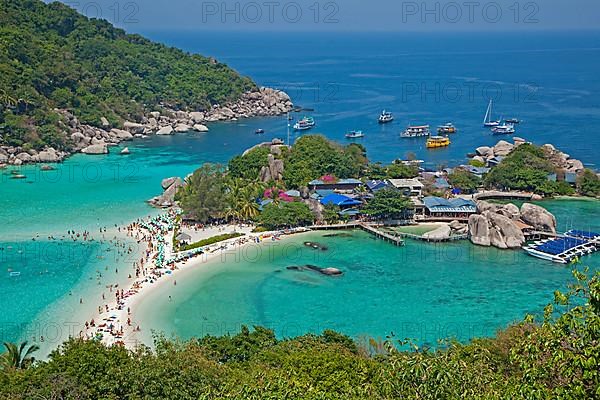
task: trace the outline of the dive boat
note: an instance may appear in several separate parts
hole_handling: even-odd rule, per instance
[[[427,141],[426,146],[428,149],[432,148],[436,148],[445,147],[449,146],[451,143],[450,139],[448,137],[440,136],[431,136]]]
[[[384,110],[383,110],[381,114],[378,119],[379,124],[383,124],[391,122],[394,120],[393,114]]]
[[[451,123],[447,123],[447,124],[442,125],[437,128],[437,132],[442,135],[455,133],[458,131],[455,126]]]
[[[493,102],[494,101],[490,100],[484,119],[483,124],[484,127],[495,127],[499,125],[500,125],[500,121],[496,120],[492,121],[491,119],[493,106]]]
[[[302,131],[311,129],[313,126],[305,122],[300,121],[293,125],[294,130],[298,131]]]
[[[511,134],[515,133],[515,129],[513,124],[509,124],[505,123],[506,124],[499,125],[491,129],[494,135]]]
[[[400,135],[403,138],[408,138],[419,137],[430,136],[430,129],[429,125],[424,125],[420,126],[408,126],[406,130]]]
[[[363,132],[361,131],[352,131],[348,133],[344,136],[348,139],[361,138],[365,136]]]
[[[309,117],[305,116],[300,120],[298,121],[301,123],[306,124],[312,127],[315,126],[315,121],[313,117]]]

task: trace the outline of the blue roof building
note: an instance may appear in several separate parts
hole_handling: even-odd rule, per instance
[[[362,185],[362,181],[352,178],[347,179],[341,179],[336,182],[325,182],[317,179],[309,182],[308,185],[309,189],[313,191],[316,190],[330,190],[351,191],[356,188]]]
[[[438,197],[424,197],[423,203],[429,215],[454,217],[458,214],[471,214],[476,213],[476,204],[471,200],[460,198],[446,199]]]
[[[433,185],[434,185],[435,188],[442,190],[446,190],[451,188],[451,186],[448,181],[444,178],[443,178],[439,177],[441,178],[436,178]]]
[[[386,181],[380,180],[371,180],[366,182],[366,187],[367,185],[368,190],[374,193],[382,189],[386,188],[390,186]]]
[[[327,205],[332,204],[341,207],[341,208],[346,207],[352,207],[357,206],[363,204],[359,201],[354,199],[347,196],[335,193],[333,193],[323,197],[320,201],[322,205]]]

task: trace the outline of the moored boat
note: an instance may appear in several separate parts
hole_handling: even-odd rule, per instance
[[[391,122],[394,120],[393,114],[384,110],[383,110],[378,119],[379,124],[383,124]]]
[[[492,120],[493,99],[489,101],[488,108],[487,108],[483,123],[483,126],[488,127],[495,127],[499,125],[500,125],[500,120]]]
[[[423,125],[421,126],[409,126],[400,136],[404,138],[422,137],[426,136],[430,136],[431,132],[430,131],[430,126],[428,125]]]
[[[520,122],[520,120],[516,118],[509,118],[511,119],[506,119],[505,122],[512,124],[519,124]]]
[[[349,133],[345,134],[345,137],[349,139],[357,138],[361,138],[365,136],[363,132],[359,130],[360,131],[350,131]]]
[[[451,123],[446,123],[446,124],[439,126],[438,126],[437,130],[438,134],[444,135],[447,134],[452,134],[457,132],[458,131],[456,127]]]
[[[515,129],[513,124],[504,123],[504,124],[496,126],[491,129],[494,135],[511,134],[515,133]]]
[[[427,141],[426,146],[428,149],[446,147],[450,145],[451,143],[450,139],[448,137],[440,136],[431,136]]]
[[[264,129],[260,129],[260,128],[256,130],[255,133],[256,134],[263,134],[265,133]]]

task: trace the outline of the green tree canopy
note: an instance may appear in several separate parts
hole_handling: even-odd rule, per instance
[[[191,175],[186,180],[186,185],[178,190],[176,197],[185,213],[189,214],[197,220],[201,222],[207,222],[211,220],[223,218],[227,207],[227,191],[226,180],[223,167],[219,165],[209,164],[205,164]]]
[[[253,149],[246,154],[236,156],[229,161],[228,168],[229,174],[234,178],[241,178],[249,180],[254,180],[258,178],[261,168],[268,165],[268,156],[270,153],[270,147],[258,147]]]
[[[478,188],[481,183],[481,178],[480,178],[464,169],[460,168],[455,168],[452,173],[448,175],[448,180],[451,185],[455,188],[457,188],[464,192],[470,193]]]
[[[586,169],[580,177],[578,177],[577,184],[579,192],[585,196],[596,197],[600,196],[600,178],[592,170]]]
[[[386,188],[376,192],[374,196],[363,210],[366,214],[379,219],[391,219],[404,217],[410,210],[414,209],[414,205],[408,197],[404,196],[398,191],[392,188]]]
[[[284,180],[287,186],[291,188],[298,188],[304,186],[310,181],[325,175],[330,174],[339,178],[357,178],[361,176],[367,164],[365,149],[360,145],[354,144],[344,147],[332,142],[320,135],[304,135],[295,142],[291,151],[285,159]]]
[[[314,223],[314,216],[309,207],[305,203],[299,202],[281,202],[277,204],[273,203],[266,206],[258,218],[258,221],[260,225],[268,229],[275,229],[308,225]]]
[[[54,113],[53,108],[57,107],[71,110],[82,123],[100,126],[102,116],[114,124],[125,119],[138,120],[144,113],[163,103],[175,109],[205,109],[214,104],[221,104],[237,99],[244,92],[257,86],[248,78],[242,77],[229,67],[212,59],[152,42],[138,35],[127,34],[103,19],[89,19],[59,1],[47,4],[39,0],[0,0],[0,130],[4,143],[15,145],[31,143],[38,147],[48,144],[68,148],[70,140],[61,133],[64,128],[56,121],[44,121],[44,116]],[[24,121],[10,117],[15,115],[22,116]],[[57,130],[49,133],[51,127]]]

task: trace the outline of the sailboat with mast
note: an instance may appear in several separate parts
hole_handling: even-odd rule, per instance
[[[493,100],[490,99],[490,101],[484,118],[483,125],[483,126],[488,127],[496,127],[501,124],[499,120],[492,120]]]

